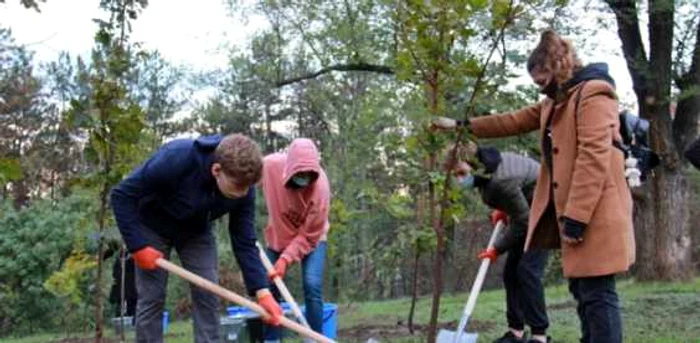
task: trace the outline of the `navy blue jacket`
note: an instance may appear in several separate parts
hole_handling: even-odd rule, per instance
[[[134,252],[149,244],[140,233],[142,227],[146,226],[165,238],[178,242],[211,230],[211,221],[229,213],[229,233],[234,254],[242,271],[247,289],[251,294],[261,288],[268,287],[267,274],[260,260],[254,226],[255,212],[255,188],[251,187],[247,195],[238,199],[228,199],[221,194],[211,173],[214,151],[221,140],[221,136],[208,136],[195,139],[178,139],[165,144],[150,158],[113,189],[111,195],[111,203],[119,229],[129,251]]]

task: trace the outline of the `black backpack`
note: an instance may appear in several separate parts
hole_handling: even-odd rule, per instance
[[[700,169],[700,137],[698,137],[694,142],[690,144],[684,155],[696,168]]]
[[[649,146],[649,135],[650,125],[649,121],[626,111],[619,113],[620,125],[620,134],[622,138],[622,142],[614,141],[613,143],[616,147],[624,152],[626,158],[631,156],[638,160],[637,168],[643,173],[640,178],[643,182],[647,177],[651,170],[660,164],[660,158]]]

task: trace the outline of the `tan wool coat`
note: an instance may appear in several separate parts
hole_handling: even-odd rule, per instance
[[[470,120],[470,129],[477,137],[488,138],[511,136],[541,129],[541,142],[550,116],[551,116],[552,146],[551,150],[553,173],[548,169],[543,150],[541,168],[532,204],[525,248],[562,248],[563,273],[567,277],[585,277],[606,275],[627,271],[635,259],[635,248],[632,218],[632,199],[624,174],[624,154],[612,144],[614,139],[620,141],[617,98],[614,89],[609,83],[597,79],[573,86],[556,101],[549,99],[511,113],[481,117]],[[586,224],[582,243],[574,246],[565,243],[561,240],[563,216]],[[553,194],[554,211],[548,209]],[[575,107],[581,91],[577,112]]]

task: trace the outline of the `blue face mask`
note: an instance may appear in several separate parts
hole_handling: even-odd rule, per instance
[[[297,186],[301,188],[305,187],[309,185],[311,181],[311,178],[307,176],[293,176],[292,178],[292,182]]]
[[[457,179],[458,182],[462,187],[467,188],[471,188],[475,185],[474,184],[475,179],[473,175],[469,174],[465,176]]]

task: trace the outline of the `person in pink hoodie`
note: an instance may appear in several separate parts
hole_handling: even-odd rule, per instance
[[[329,181],[320,164],[319,152],[316,146],[310,139],[298,138],[291,143],[286,153],[274,153],[264,157],[262,188],[268,211],[268,222],[264,233],[267,244],[267,253],[274,265],[275,273],[281,277],[285,276],[288,266],[301,261],[307,321],[314,331],[321,332],[323,323],[323,301],[322,296],[324,267],[326,255],[326,241],[329,228],[329,212],[331,196]],[[265,341],[277,341],[280,337],[279,328],[267,327],[265,335]]]

